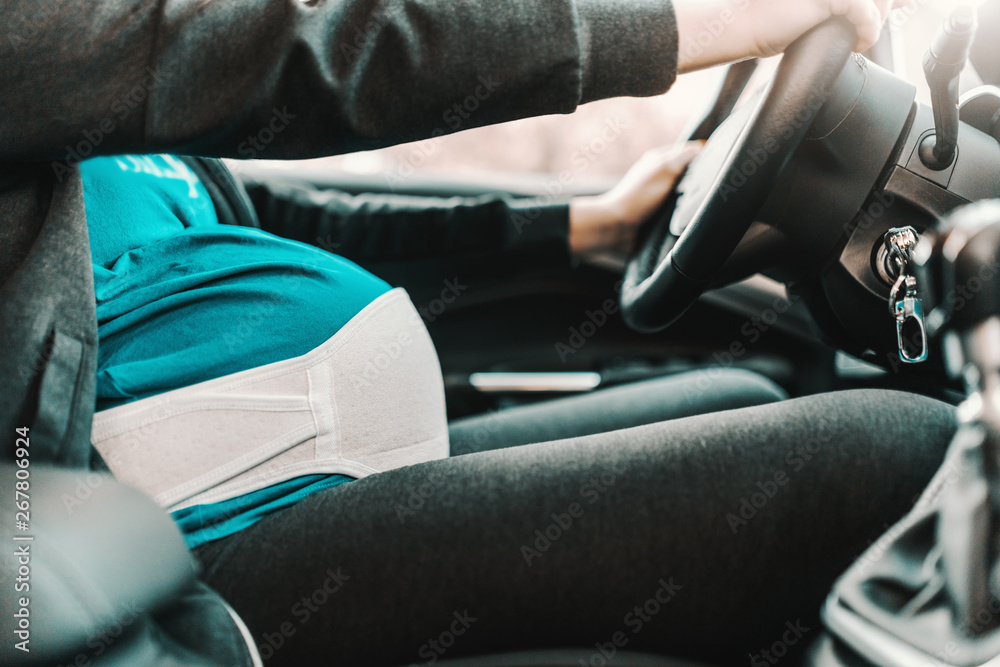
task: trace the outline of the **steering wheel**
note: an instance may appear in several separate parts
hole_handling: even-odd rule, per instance
[[[841,18],[832,19],[812,29],[788,48],[771,83],[754,102],[748,102],[712,134],[703,150],[691,163],[662,209],[668,212],[647,225],[627,266],[621,294],[621,310],[626,323],[635,330],[647,332],[659,331],[676,321],[711,283],[740,242],[776,184],[782,170],[798,148],[848,60],[857,38],[853,25]]]

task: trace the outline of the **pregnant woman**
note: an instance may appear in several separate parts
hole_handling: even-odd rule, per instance
[[[638,225],[655,209],[699,146],[650,152],[609,194],[558,204],[490,197],[468,200],[350,196],[287,183],[239,183],[218,161],[180,156],[239,157],[243,138],[281,118],[267,157],[294,158],[360,150],[433,135],[451,100],[464,98],[487,75],[499,83],[476,115],[477,124],[571,110],[580,103],[613,96],[662,94],[678,73],[776,52],[833,15],[845,15],[858,29],[858,50],[874,43],[892,0],[608,0],[316,1],[69,3],[34,17],[32,38],[2,46],[0,159],[8,163],[66,160],[59,177],[79,179],[90,240],[99,344],[91,441],[114,475],[141,488],[172,514],[204,568],[201,576],[241,614],[269,665],[434,663],[440,656],[544,646],[614,646],[742,662],[792,625],[808,633],[831,580],[910,503],[935,470],[953,431],[950,407],[924,398],[897,404],[892,393],[850,392],[783,401],[780,390],[753,375],[726,376],[740,409],[670,421],[684,378],[562,402],[548,416],[544,436],[532,438],[528,422],[464,440],[460,457],[452,455],[441,374],[430,338],[408,296],[350,261],[529,251],[560,261],[628,248]],[[93,158],[76,167],[63,148],[88,127],[104,127]],[[767,512],[741,514],[740,499],[761,491],[769,497]],[[10,26],[37,9],[16,1],[0,13]],[[135,78],[151,69],[154,84],[133,95]],[[655,417],[623,422],[621,405]],[[100,123],[108,108],[122,111],[110,125]],[[308,244],[320,238],[338,254]]]

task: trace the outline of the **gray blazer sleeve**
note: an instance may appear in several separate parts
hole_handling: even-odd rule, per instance
[[[677,36],[670,0],[419,0],[65,0],[54,4],[29,0],[5,0],[0,9],[0,162],[61,161],[72,163],[93,155],[126,152],[163,152],[224,157],[305,158],[373,148],[532,115],[569,112],[583,102],[615,96],[645,96],[665,92],[676,76]],[[474,112],[458,115],[450,110],[471,96],[478,103]]]

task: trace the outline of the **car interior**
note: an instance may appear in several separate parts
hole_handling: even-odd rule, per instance
[[[844,389],[885,388],[930,396],[958,406],[968,397],[969,375],[962,363],[994,371],[1000,342],[947,335],[956,330],[954,311],[970,318],[979,311],[955,305],[956,271],[979,277],[996,247],[962,264],[955,243],[1000,224],[996,209],[981,208],[961,219],[961,212],[1000,195],[1000,0],[942,12],[933,36],[910,32],[904,19],[866,54],[852,54],[853,34],[845,23],[830,21],[802,38],[780,60],[739,62],[725,71],[710,109],[690,121],[685,138],[708,141],[653,219],[645,225],[632,257],[553,268],[540,258],[460,257],[365,264],[363,268],[406,290],[422,313],[442,364],[453,450],[505,425],[496,416],[516,411],[521,431],[506,437],[526,443],[546,440],[546,424],[564,400],[591,401],[575,430],[580,435],[615,427],[615,414],[627,414],[629,425],[663,417],[630,413],[632,392],[687,396],[671,416],[708,412]],[[82,557],[71,577],[103,599],[137,594],[137,609],[183,579],[183,554],[176,562],[162,556],[177,547],[154,529],[170,530],[168,518],[133,492],[107,484],[88,490],[101,499],[65,522],[40,528]],[[516,197],[547,196],[545,174],[418,172],[401,183],[312,162],[294,166],[232,161],[232,170],[245,180],[292,180],[349,193],[450,196],[503,193]],[[827,633],[812,638],[809,652],[782,664],[835,665],[922,664],[996,664],[983,652],[976,662],[906,652],[885,642],[906,642],[907,632],[885,623],[894,641],[864,629],[866,619],[857,604],[852,615],[830,611]],[[217,664],[185,657],[184,633],[212,632],[138,612],[130,642],[119,642],[100,664]],[[563,667],[595,664],[593,646],[442,659],[442,666]],[[199,602],[224,626],[236,623],[246,643],[219,635],[234,664],[263,664],[246,629],[224,601],[206,594]],[[30,664],[54,664],[86,643],[87,623],[69,603],[55,617],[60,651],[32,657]],[[672,657],[623,652],[601,658],[601,666],[695,665]],[[57,503],[82,483],[73,472],[49,477],[52,492],[35,494]],[[160,554],[156,570],[121,578],[135,551]],[[599,193],[601,182],[572,183],[563,195]],[[903,67],[906,49],[924,54],[920,72]],[[142,545],[128,544],[128,526],[143,525]],[[1000,286],[999,277],[981,279],[989,295]],[[993,354],[976,355],[977,345],[992,346]],[[110,512],[118,525],[100,527]]]

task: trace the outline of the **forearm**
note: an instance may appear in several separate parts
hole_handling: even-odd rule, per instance
[[[295,0],[193,3],[152,0],[67,1],[50,11],[32,0],[0,3],[0,19],[11,38],[0,40],[0,90],[0,162],[63,160],[117,152],[166,152],[234,157],[299,158],[362,150],[533,115],[570,112],[582,102],[621,95],[653,95],[665,91],[675,78],[677,49],[673,10],[668,0],[505,0],[346,0],[308,4]],[[457,125],[445,116],[448,109],[471,96],[478,98],[478,109]]]
[[[683,73],[752,57],[769,57],[784,52],[787,47],[809,30],[834,16],[842,16],[852,23],[857,31],[856,52],[864,51],[878,40],[883,23],[890,9],[908,4],[911,0],[674,0],[678,32],[678,72]]]
[[[450,256],[524,252],[543,253],[555,262],[568,261],[569,218],[567,205],[532,199],[516,199],[497,195],[445,198],[390,195],[354,195],[332,190],[318,190],[305,184],[274,182],[248,182],[247,188],[263,228],[280,236],[308,243],[358,261],[403,260]]]

